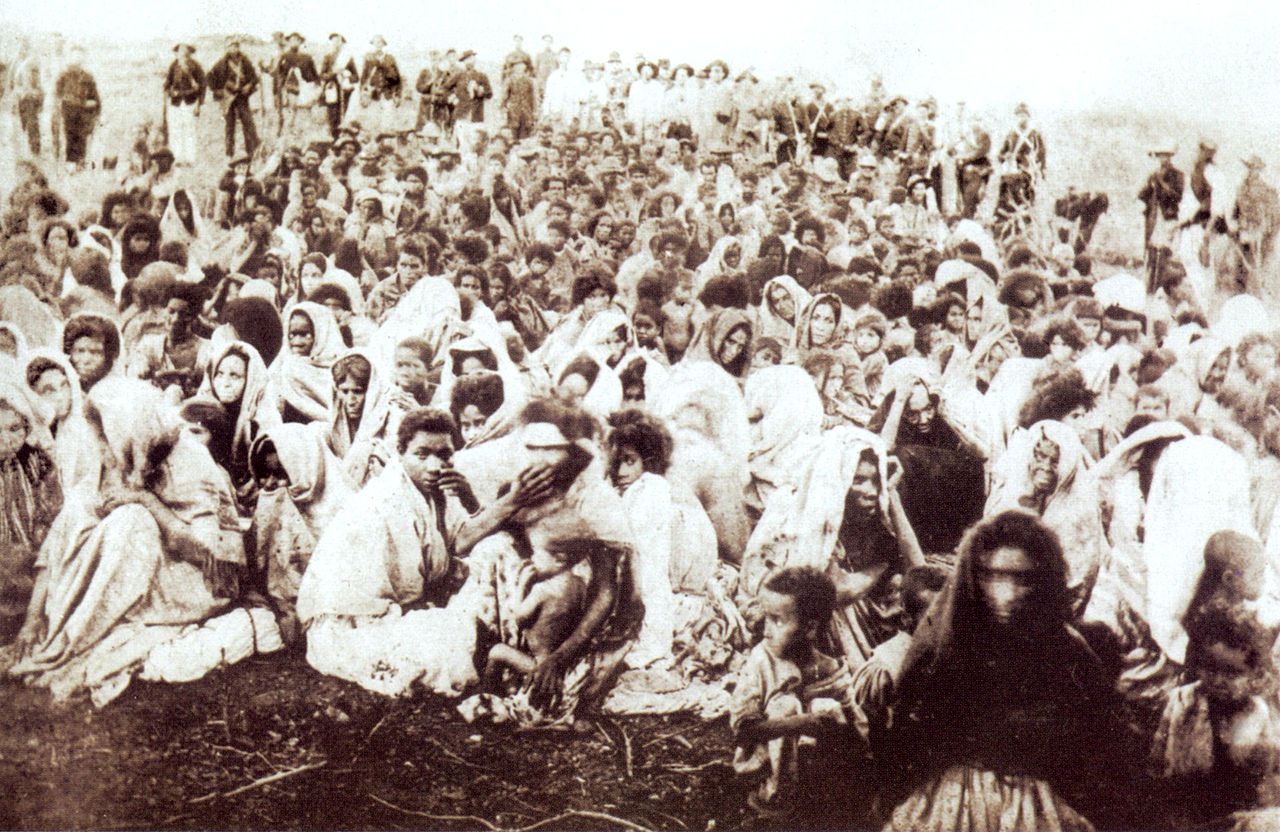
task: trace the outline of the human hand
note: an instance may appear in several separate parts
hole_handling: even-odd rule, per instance
[[[542,503],[554,493],[554,467],[549,465],[535,465],[521,471],[517,478],[512,494],[512,499],[516,506],[521,508]]]
[[[556,653],[552,653],[538,663],[526,680],[525,688],[528,692],[529,705],[544,711],[553,708],[559,701],[562,694],[565,669],[564,662]]]
[[[462,474],[450,465],[444,468],[439,473],[435,485],[446,494],[459,500],[467,511],[474,511],[478,506],[478,502],[468,481]]]

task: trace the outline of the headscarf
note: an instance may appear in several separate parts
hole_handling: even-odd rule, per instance
[[[887,451],[879,437],[863,429],[850,426],[839,426],[825,432],[792,481],[774,493],[750,538],[743,560],[740,595],[755,598],[769,573],[785,567],[807,566],[826,571],[836,550],[846,508],[846,496],[864,452],[872,455],[879,473],[880,487],[877,511],[881,522],[888,526]]]
[[[362,357],[370,366],[370,376],[359,423],[355,435],[351,434],[347,415],[335,398],[327,429],[328,443],[334,454],[346,464],[345,469],[353,484],[361,485],[367,477],[370,454],[374,452],[374,443],[378,438],[390,436],[392,443],[399,418],[390,399],[392,391],[379,367],[367,351],[357,348],[349,350],[334,363],[335,367],[352,357]]]
[[[1232,297],[1223,304],[1211,329],[1214,335],[1233,349],[1247,335],[1253,333],[1271,334],[1274,330],[1269,313],[1261,300],[1250,294],[1240,294]]]
[[[283,402],[292,407],[310,421],[325,421],[330,417],[334,399],[334,387],[331,372],[332,365],[346,350],[338,327],[331,312],[324,306],[310,302],[301,302],[287,308],[283,317],[285,328],[285,343],[271,368],[271,373]],[[295,314],[300,314],[309,319],[312,324],[314,339],[311,350],[307,356],[295,355],[288,345],[288,323]]]
[[[748,458],[753,479],[775,488],[792,481],[797,475],[818,441],[823,426],[823,406],[817,390],[807,372],[796,366],[781,365],[759,369],[748,378],[745,389],[745,396],[749,417],[752,421],[752,442]]]
[[[758,308],[759,326],[758,336],[775,338],[781,343],[788,346],[794,344],[796,339],[796,323],[800,320],[802,312],[808,307],[812,300],[810,293],[796,282],[794,278],[788,275],[782,275],[774,278],[765,283]],[[775,313],[768,299],[771,289],[776,286],[784,288],[791,296],[794,307],[794,322],[788,322]]]
[[[1243,457],[1222,442],[1207,436],[1191,436],[1168,447],[1155,465],[1144,517],[1143,554],[1147,579],[1147,614],[1152,636],[1171,660],[1183,663],[1188,639],[1181,621],[1203,571],[1205,542],[1217,531],[1232,530],[1256,539],[1259,535],[1253,527],[1248,466]]]
[[[1027,509],[1019,500],[1031,495],[1030,469],[1036,445],[1045,439],[1057,447],[1056,483],[1039,514],[1044,524],[1058,535],[1067,565],[1067,587],[1082,608],[1092,590],[1106,545],[1099,505],[1097,482],[1090,469],[1089,456],[1076,431],[1059,421],[1039,421],[1026,430],[1016,432],[999,464],[994,486],[984,513],[991,515],[1006,509]]]
[[[737,379],[745,379],[750,368],[751,360],[751,345],[753,329],[751,320],[745,311],[731,307],[718,310],[705,320],[696,332],[682,361],[688,362],[709,361],[715,364]],[[722,363],[720,356],[722,346],[734,331],[740,329],[744,329],[747,337],[733,368]]]
[[[601,359],[587,351],[570,355],[552,374],[553,383],[557,386],[570,366],[581,360],[590,361],[597,366],[596,376],[580,403],[581,408],[603,422],[607,421],[608,417],[622,406],[623,391],[621,382],[616,372]]]
[[[127,486],[140,489],[145,487],[156,451],[166,445],[171,448],[177,441],[182,426],[175,410],[167,406],[160,389],[140,380],[117,377],[104,379],[94,386],[86,399],[97,412],[107,446],[111,451],[123,483]]]
[[[93,429],[84,418],[84,396],[76,372],[63,352],[40,348],[29,353],[21,370],[24,381],[28,370],[35,361],[50,361],[63,372],[70,388],[71,404],[68,414],[57,426],[54,434],[53,414],[48,412],[44,404],[32,390],[35,411],[45,430],[52,435],[52,454],[64,493],[89,480],[96,488],[97,461],[90,452],[96,442]]]
[[[325,444],[321,435],[313,427],[292,423],[278,425],[260,434],[254,442],[254,449],[269,440],[275,448],[279,461],[289,479],[287,491],[294,504],[304,513],[318,536],[339,511],[354,491],[336,458]]]
[[[821,293],[814,296],[798,315],[792,343],[798,357],[802,360],[814,349],[838,350],[842,346],[845,338],[845,329],[850,322],[845,320],[844,307],[839,297],[832,293]],[[834,308],[834,326],[829,342],[817,346],[811,342],[810,326],[815,310],[821,305],[827,305]]]
[[[396,346],[405,339],[411,337],[424,338],[431,346],[436,363],[442,361],[456,322],[461,319],[461,304],[455,287],[443,278],[427,276],[422,278],[407,292],[400,299],[380,326],[370,345],[371,352],[384,367],[393,365]]]
[[[200,387],[199,395],[213,397],[212,379],[221,363],[233,349],[248,356],[244,390],[238,403],[221,403],[229,409],[238,404],[232,438],[232,465],[234,469],[247,471],[250,446],[257,433],[280,424],[280,414],[275,392],[271,386],[267,370],[254,346],[242,341],[231,341],[215,347]]]

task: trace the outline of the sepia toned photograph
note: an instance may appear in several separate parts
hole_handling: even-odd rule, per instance
[[[5,0],[0,6],[0,830],[438,830],[442,832],[834,830],[901,832],[1280,832],[1280,11],[1239,0],[1077,0],[694,2],[214,0]]]

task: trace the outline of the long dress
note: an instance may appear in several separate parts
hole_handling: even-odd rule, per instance
[[[166,551],[159,526],[147,509],[137,504],[120,505],[104,518],[97,516],[97,494],[83,489],[70,494],[38,556],[37,566],[47,570],[48,592],[44,606],[45,634],[8,671],[30,685],[49,688],[58,700],[86,690],[99,706],[119,695],[157,650],[187,634],[191,625],[207,621],[229,604],[214,592],[218,564],[244,564],[244,552],[232,494],[207,450],[187,434],[181,432],[166,458],[152,473],[148,490],[186,525],[188,533],[209,548],[212,559],[203,568],[175,559]],[[132,381],[112,380],[91,396],[103,416],[104,430],[117,460],[132,459],[139,468],[159,444],[173,441],[171,432],[160,426],[145,384],[140,392]]]

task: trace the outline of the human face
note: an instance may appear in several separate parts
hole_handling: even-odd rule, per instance
[[[983,314],[981,306],[976,305],[969,307],[966,313],[966,336],[970,343],[975,343],[980,338]]]
[[[130,213],[128,205],[120,202],[113,204],[110,213],[110,220],[113,227],[119,228],[129,219]]]
[[[15,456],[26,441],[29,429],[26,419],[6,404],[0,404],[0,460],[8,460]]]
[[[190,333],[191,325],[197,315],[187,301],[176,298],[171,298],[166,305],[166,323],[168,327],[169,336],[172,341],[179,341],[185,339]]]
[[[400,347],[395,350],[394,359],[394,373],[396,385],[401,389],[406,391],[418,388],[426,382],[428,375],[428,368],[415,351],[407,347]]]
[[[100,338],[88,336],[82,336],[73,343],[69,358],[70,363],[85,384],[91,384],[105,376],[107,370],[105,345]]]
[[[1042,495],[1051,493],[1058,483],[1058,465],[1060,458],[1060,450],[1057,444],[1046,438],[1041,438],[1034,447],[1029,471],[1031,484],[1035,494]]]
[[[597,288],[591,291],[586,297],[583,302],[584,317],[589,319],[605,309],[609,305],[610,296],[602,289]]]
[[[779,317],[788,322],[794,322],[795,312],[795,304],[791,293],[783,286],[776,284],[769,289],[768,301],[773,312]]]
[[[779,657],[793,657],[801,654],[817,630],[813,625],[805,626],[797,611],[794,598],[765,588],[760,595],[761,606],[764,614],[764,643],[767,650],[772,654]]]
[[[17,341],[13,333],[7,329],[0,329],[0,353],[8,355],[12,357],[16,357],[18,352]]]
[[[723,366],[731,365],[741,356],[749,339],[749,332],[744,327],[735,327],[720,345],[718,352],[719,363]]]
[[[361,418],[367,394],[367,385],[363,385],[355,378],[349,376],[336,386],[337,401],[343,413],[348,420],[357,421]]]
[[[410,440],[401,454],[401,460],[411,480],[422,493],[426,494],[434,490],[440,471],[448,466],[454,452],[453,439],[449,434],[419,431]]]
[[[1196,675],[1200,680],[1203,691],[1211,701],[1227,704],[1246,703],[1252,694],[1251,681],[1255,673],[1247,651],[1218,642],[1212,642],[1202,649]]]
[[[1096,343],[1101,330],[1101,322],[1098,318],[1084,317],[1076,319],[1084,336],[1084,341],[1086,345]]]
[[[880,345],[880,337],[875,330],[868,327],[864,327],[857,330],[855,334],[854,344],[855,348],[859,355],[864,357],[878,350]]]
[[[834,334],[836,323],[836,317],[830,303],[821,303],[815,307],[810,320],[809,334],[811,344],[815,346],[823,346],[830,342]]]
[[[278,453],[274,450],[270,450],[263,454],[262,465],[263,470],[259,473],[257,478],[260,489],[264,491],[270,491],[288,486],[288,477],[279,459]]]
[[[1215,361],[1207,374],[1202,386],[1204,392],[1211,394],[1216,393],[1220,388],[1226,377],[1229,364],[1229,353],[1225,350]]]
[[[349,319],[351,314],[349,310],[345,309],[340,298],[329,297],[324,300],[322,305],[331,311],[335,319],[340,325],[344,325]]]
[[[243,357],[235,354],[227,354],[218,365],[213,376],[211,385],[215,398],[224,405],[229,405],[239,403],[245,391],[247,379],[247,364]]]
[[[965,309],[959,304],[952,304],[947,310],[944,325],[947,330],[957,335],[963,335],[965,331]]]
[[[523,439],[528,461],[531,465],[554,466],[562,464],[568,457],[569,442],[555,425],[548,423],[533,423],[523,429]],[[572,376],[583,381],[580,376]]]
[[[621,359],[625,353],[627,345],[622,326],[609,333],[604,342],[604,347],[607,354],[607,362],[611,367],[616,365]]]
[[[1158,420],[1164,420],[1168,418],[1168,401],[1158,396],[1142,395],[1137,397],[1135,409],[1135,416],[1146,415]]]
[[[129,237],[128,244],[131,252],[136,255],[146,254],[150,247],[150,237],[145,234],[134,234]]]
[[[459,280],[458,289],[460,293],[468,295],[474,299],[480,299],[482,296],[482,284],[478,276],[473,274],[463,274]]]
[[[410,288],[418,282],[423,275],[425,268],[422,258],[410,253],[402,252],[399,256],[397,262],[397,272],[404,288]]]
[[[880,488],[880,479],[878,469],[874,462],[864,459],[858,464],[847,494],[852,498],[855,506],[866,512],[874,510],[878,504]]]
[[[51,368],[43,372],[36,380],[33,390],[47,405],[58,421],[69,415],[72,401],[70,384],[64,372],[58,369]]]
[[[313,263],[306,263],[301,267],[300,278],[304,294],[309,297],[315,290],[318,286],[323,276],[323,271],[319,266]]]
[[[936,416],[936,406],[924,385],[917,384],[912,390],[904,409],[903,419],[922,433],[930,433]]]
[[[614,228],[612,221],[608,219],[603,218],[597,221],[594,237],[595,241],[602,244],[607,243],[612,235]]]
[[[469,403],[459,415],[459,421],[460,431],[464,442],[469,442],[480,435],[484,428],[487,419],[478,406]]]
[[[638,314],[633,317],[633,328],[637,341],[642,345],[646,346],[652,344],[658,336],[658,325],[648,315]]]
[[[563,199],[565,195],[565,183],[561,180],[553,180],[548,182],[544,192],[545,199],[549,202],[559,201]]]
[[[291,350],[295,355],[304,356],[309,356],[315,344],[315,334],[312,322],[306,314],[296,313],[290,317],[289,326],[289,345]]]
[[[462,361],[459,369],[458,376],[464,378],[478,375],[488,370],[480,357],[472,356],[468,356]]]
[[[645,473],[642,456],[633,448],[627,447],[618,449],[617,466],[614,478],[615,485],[621,489],[626,489],[638,480]]]
[[[1072,362],[1075,357],[1075,349],[1064,341],[1060,335],[1055,335],[1049,345],[1050,354],[1053,360],[1060,364],[1067,364]]]
[[[60,226],[53,226],[49,231],[46,241],[46,247],[49,253],[53,258],[58,259],[67,253],[69,249],[69,239],[67,230]]]
[[[207,448],[211,445],[212,439],[212,435],[209,429],[204,425],[193,421],[188,422],[184,422],[182,426],[183,431],[194,438],[201,444]]]
[[[990,615],[998,624],[1007,625],[1015,622],[1025,615],[1034,597],[1034,587],[1035,565],[1022,548],[1003,546],[980,555],[977,560],[977,583],[980,596]]]
[[[684,258],[684,252],[678,245],[666,245],[661,250],[659,254],[659,260],[662,267],[668,271],[676,269],[682,265]]]
[[[760,369],[766,367],[775,366],[780,363],[780,357],[775,350],[767,347],[766,348],[758,349],[753,356],[752,365],[752,369]]]

